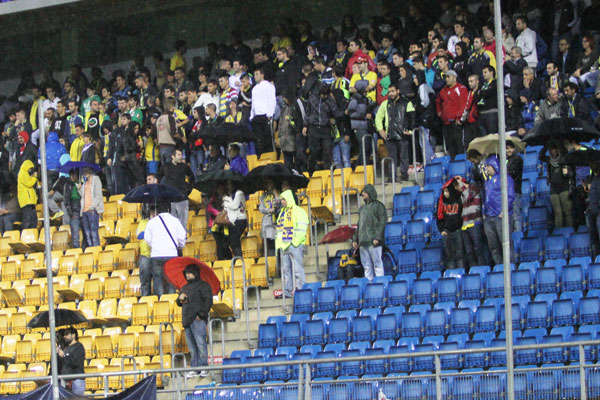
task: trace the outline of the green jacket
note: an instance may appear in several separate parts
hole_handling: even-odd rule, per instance
[[[295,203],[293,195],[289,189],[281,193],[281,197],[285,199],[287,203],[287,207],[282,209],[278,215],[275,242],[276,249],[286,250],[290,245],[297,247],[306,243],[306,239],[309,220],[306,212]]]
[[[385,235],[385,227],[387,223],[387,212],[383,203],[377,200],[377,195],[376,190],[373,185],[368,184],[364,186],[363,191],[369,195],[370,199],[369,203],[362,205],[359,210],[359,220],[357,228],[354,234],[353,241],[358,243],[361,246],[370,246],[375,239],[379,240],[381,245],[384,243]]]

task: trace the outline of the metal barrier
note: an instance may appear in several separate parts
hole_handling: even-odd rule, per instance
[[[248,345],[250,349],[257,347],[252,341],[250,335],[249,305],[248,304],[249,290],[255,290],[256,296],[256,303],[257,317],[256,321],[260,324],[261,323],[260,312],[260,289],[257,285],[244,286],[244,305],[246,321],[246,329]]]
[[[254,285],[248,286],[246,276],[246,266],[243,257],[236,256],[231,259],[231,281],[233,305],[234,314],[236,319],[240,317],[241,313],[236,307],[235,290],[236,286],[235,273],[235,264],[237,260],[240,260],[242,265],[242,289],[243,297],[242,301],[246,320],[246,330],[248,346],[253,349],[253,346],[250,336],[250,322],[249,317],[248,294],[248,289],[255,289],[257,296],[257,320],[260,324],[260,291],[258,287]]]
[[[267,284],[269,285],[273,284],[273,279],[270,277],[269,272],[268,247],[267,238],[263,238],[263,242],[265,265],[265,275],[267,280]]]
[[[311,237],[314,237],[316,250],[315,251],[315,260],[318,280],[323,280],[323,275],[321,271],[319,259],[318,245],[319,245],[317,240],[318,236],[318,228],[319,224],[323,224],[324,228],[324,234],[326,235],[328,232],[328,224],[324,219],[319,218],[314,221],[314,236]],[[326,244],[326,259],[329,260],[329,253],[328,244]]]
[[[381,160],[382,182],[382,202],[385,206],[386,202],[386,195],[385,168],[385,164],[388,160],[391,164],[392,189],[392,195],[396,194],[396,167],[394,159],[390,157],[386,157]]]
[[[243,258],[239,256],[236,256],[231,259],[230,276],[230,281],[232,292],[232,307],[234,315],[234,318],[238,319],[241,314],[241,310],[236,309],[235,279],[235,261],[238,259],[242,261],[243,285],[244,290],[246,286],[246,273],[245,264]]]
[[[415,129],[411,135],[412,146],[413,164],[413,169],[414,179],[417,184],[418,182],[417,167],[416,152],[416,148]]]
[[[217,322],[220,326],[221,336],[221,350],[222,350],[221,354],[224,359],[225,355],[225,343],[226,339],[225,334],[225,324],[222,318],[213,319],[209,317],[208,326],[209,348],[211,359],[214,365],[214,351],[213,328],[213,322]],[[214,380],[214,376],[213,377]]]
[[[132,360],[133,364],[133,370],[137,370],[137,363],[135,357],[130,355],[128,355],[121,358],[121,368],[122,372],[124,370],[125,360],[130,359],[128,360]],[[125,376],[124,374],[121,378],[121,384],[124,389],[126,387],[125,382]],[[136,384],[138,379],[138,375],[137,374],[133,376],[134,382],[134,384]]]
[[[373,167],[374,179],[374,183],[377,178],[377,172],[376,168],[377,162],[376,163],[377,157],[377,152],[376,148],[377,144],[376,141],[374,144],[374,136],[370,134],[362,136],[362,156],[364,176],[364,182],[365,186],[368,183],[367,170],[366,144],[365,139],[370,138],[372,146]]]
[[[334,220],[339,221],[342,217],[336,213],[336,199],[335,188],[334,171],[337,165],[341,171],[341,190],[340,190],[342,202],[342,214],[344,214],[344,190],[345,186],[344,171],[344,167],[340,164],[333,163],[330,167],[331,190],[332,198],[332,212],[334,216]]]

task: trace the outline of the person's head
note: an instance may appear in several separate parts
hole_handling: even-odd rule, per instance
[[[336,43],[336,51],[340,53],[341,53],[345,52],[348,48],[348,42],[344,39],[338,39]]]
[[[519,32],[521,32],[525,30],[527,28],[528,24],[528,20],[526,16],[519,16],[516,20],[516,27]]]
[[[368,72],[368,61],[365,56],[362,56],[358,57],[355,63],[357,65],[360,72],[360,73],[364,74]]]
[[[486,171],[489,176],[493,176],[497,174],[499,171],[499,165],[498,158],[496,155],[492,155],[487,158],[485,163]]]
[[[172,154],[171,157],[173,165],[174,164],[180,164],[182,161],[183,154],[181,150],[180,149],[176,149]]]
[[[437,58],[438,64],[439,69],[444,72],[448,69],[448,60],[447,56],[441,56]]]
[[[547,92],[547,100],[552,104],[554,104],[558,102],[559,98],[559,93],[557,89],[555,88],[549,88]]]
[[[523,70],[522,75],[523,73],[523,79],[526,80],[532,80],[534,77],[534,70],[530,67],[525,67]]]
[[[218,146],[212,144],[210,145],[209,146],[209,152],[210,156],[214,158],[219,156],[220,154],[220,150]]]
[[[222,72],[219,76],[219,86],[221,89],[222,90],[228,90],[229,88],[229,74],[226,72]]]
[[[131,117],[130,114],[126,113],[122,113],[120,117],[120,122],[122,127],[128,127],[131,121]]]
[[[79,173],[77,169],[71,169],[69,172],[69,176],[72,182],[78,182],[79,180]]]
[[[394,101],[398,98],[400,94],[399,89],[397,83],[393,82],[388,86],[388,98],[393,101]]]
[[[468,77],[468,81],[469,89],[475,91],[473,90],[477,90],[479,86],[479,75],[475,74],[473,74]]]
[[[139,96],[135,94],[131,94],[133,95],[130,95],[127,101],[127,105],[129,109],[134,109],[138,107],[139,101]]]
[[[179,92],[177,97],[180,104],[188,103],[187,102],[187,91],[183,90]]]
[[[185,53],[187,49],[187,44],[185,40],[180,40],[182,39],[175,41],[175,48],[177,53],[181,54],[185,54]]]
[[[70,94],[72,94],[74,91],[74,86],[70,80],[66,80],[64,83],[63,88],[65,93]]]
[[[175,107],[175,99],[173,98],[166,98],[164,101],[164,107],[163,114],[171,113],[174,111]]]
[[[486,82],[488,82],[494,79],[495,79],[495,71],[494,67],[487,65],[489,66],[485,66],[482,71],[483,77]]]
[[[522,49],[518,46],[513,46],[511,49],[510,54],[512,61],[520,59],[522,56]]]
[[[359,40],[355,39],[349,42],[348,50],[350,53],[354,53],[355,52],[361,48],[361,44]]]
[[[29,140],[29,134],[25,131],[20,131],[17,138],[19,144],[22,145],[26,144]]]
[[[198,267],[196,264],[190,264],[185,267],[185,268],[183,272],[185,278],[187,282],[194,282],[200,279],[200,275]]]
[[[91,134],[88,132],[84,132],[82,135],[82,139],[85,145],[91,143],[92,139]]]
[[[83,168],[82,173],[84,177],[89,178],[92,174],[93,176],[94,170],[92,168],[86,167],[87,168]]]
[[[236,115],[237,113],[237,103],[235,101],[231,101],[228,106],[230,114],[232,115]]]
[[[494,36],[493,32],[489,29],[485,29],[483,32],[483,37],[486,44],[490,45],[492,44],[494,40]]]
[[[362,198],[365,203],[369,203],[377,199],[377,196],[375,188],[370,184],[366,184],[363,188],[360,193],[360,194]]]
[[[548,149],[551,157],[555,159],[559,157],[560,155],[560,146],[557,142],[551,141],[548,146]]]
[[[563,142],[564,148],[569,152],[577,149],[580,147],[581,147],[579,143],[577,141],[568,139],[565,139]]]
[[[68,104],[69,113],[72,115],[76,115],[78,112],[78,104],[76,100],[70,100],[68,103]]]
[[[443,43],[443,39],[441,36],[437,35],[433,37],[432,44],[432,49],[433,49],[437,50],[442,43]]]
[[[588,34],[589,35],[584,35],[582,39],[582,46],[584,50],[590,49],[594,49],[595,47],[595,40],[593,36]]]
[[[390,64],[385,60],[380,60],[378,63],[378,68],[379,74],[383,77],[385,77],[389,75],[391,71]]]
[[[54,120],[55,116],[55,109],[51,107],[50,107],[44,111],[44,118],[51,122]]]
[[[460,37],[461,36],[464,34],[464,22],[459,20],[456,20],[454,24],[454,31],[456,35]]]
[[[240,152],[240,148],[239,145],[235,144],[230,144],[229,147],[228,151],[230,159],[233,159],[238,156]]]
[[[111,133],[111,132],[113,128],[113,124],[111,120],[109,118],[102,123],[102,131],[104,135]]]
[[[117,99],[117,106],[120,111],[125,111],[127,108],[127,98],[122,96],[119,96]]]
[[[85,130],[85,128],[83,124],[81,123],[79,123],[75,125],[75,134],[77,137],[81,137]]]
[[[513,142],[509,140],[507,140],[506,143],[506,156],[509,157],[510,157],[514,154],[515,150],[515,146]]]
[[[236,74],[242,73],[245,68],[245,63],[242,59],[238,58],[234,58],[232,66],[234,71]]]
[[[55,98],[56,96],[56,91],[54,87],[50,86],[46,88],[46,94],[47,98],[51,100]]]
[[[214,94],[218,87],[218,80],[212,77],[208,79],[207,84],[207,89],[210,94]]]
[[[563,38],[560,39],[558,44],[559,48],[560,53],[564,53],[568,51],[570,47],[570,43],[568,39],[563,37]]]
[[[568,82],[564,87],[563,89],[564,91],[564,95],[570,100],[572,100],[576,95],[578,91],[578,85],[577,85],[572,82]]]
[[[319,89],[319,94],[321,98],[321,99],[325,100],[326,99],[330,96],[331,92],[330,88],[328,85],[324,84],[323,83]]]
[[[76,329],[72,327],[71,327],[64,329],[63,338],[64,343],[68,346],[72,345],[78,341],[78,333]]]
[[[158,184],[158,179],[156,174],[151,173],[147,175],[146,180],[146,184]]]
[[[123,90],[126,86],[126,79],[125,74],[124,72],[119,70],[115,72],[115,82],[119,90]]]
[[[473,47],[474,51],[480,51],[483,47],[483,42],[484,44],[482,37],[478,36],[475,36],[473,40]]]
[[[90,101],[90,108],[92,112],[98,112],[99,110],[99,103],[97,99],[94,99]]]
[[[389,34],[384,34],[382,37],[381,42],[381,46],[386,49],[390,48],[393,44],[393,39],[391,35]]]
[[[477,165],[481,162],[482,158],[482,155],[478,150],[472,149],[467,151],[467,158],[472,164]]]
[[[556,75],[554,74],[558,73],[558,69],[556,65],[553,61],[549,61],[546,65],[546,70],[548,75],[551,76]]]
[[[212,103],[209,103],[205,108],[205,114],[210,118],[214,118],[216,115],[216,105]]]
[[[443,194],[444,198],[449,199],[450,197],[450,191],[448,187],[445,187],[443,190]]]
[[[288,52],[286,48],[281,48],[277,50],[276,55],[278,61],[282,62],[287,60],[288,58]]]
[[[447,87],[451,87],[455,85],[457,80],[457,73],[453,70],[448,70],[444,75],[445,80],[446,84]]]

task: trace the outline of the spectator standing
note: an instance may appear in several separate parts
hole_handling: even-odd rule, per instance
[[[438,201],[437,212],[437,227],[442,236],[444,245],[444,267],[448,269],[460,268],[464,268],[463,258],[462,227],[463,223],[462,214],[463,207],[462,202],[461,195],[455,188],[453,183],[456,179],[455,178],[445,183]]]
[[[255,70],[254,76],[256,84],[252,90],[252,98],[250,116],[253,133],[256,137],[257,141],[257,157],[264,153],[273,151],[271,127],[270,126],[270,121],[275,112],[276,102],[276,93],[275,86],[270,82],[265,79],[264,68],[259,68]]]
[[[555,60],[556,65],[561,74],[568,76],[572,74],[576,70],[577,64],[577,53],[570,48],[571,43],[565,36],[558,41],[559,52],[558,56]]]
[[[176,302],[178,306],[182,307],[182,324],[184,328],[186,339],[191,355],[190,367],[194,368],[208,365],[208,355],[206,339],[207,335],[206,327],[213,302],[212,297],[212,290],[211,286],[200,278],[199,267],[193,263],[185,267],[183,274],[187,282],[181,289]],[[191,371],[186,374],[188,378],[199,376],[203,378],[209,375],[208,371],[204,370],[200,371]]]
[[[354,72],[352,68],[355,62],[356,63],[361,56],[367,62],[368,66],[368,70],[372,71],[376,71],[376,65],[368,54],[364,53],[361,49],[361,43],[359,39],[354,39],[349,42],[348,50],[351,55],[348,61],[346,68],[345,75],[347,79],[351,79]]]
[[[521,196],[522,184],[523,164],[523,160],[515,150],[515,146],[513,142],[507,139],[506,143],[507,173],[512,178],[514,190],[514,200],[516,207],[513,205],[512,222],[512,228],[514,232],[520,232],[522,227],[521,216]]]
[[[61,365],[60,372],[61,375],[84,374],[85,353],[85,348],[78,340],[78,334],[77,329],[70,327],[65,329],[63,336],[64,347],[57,346],[57,354]],[[81,378],[66,381],[64,386],[71,390],[72,393],[77,396],[82,396],[85,392],[85,379]]]
[[[301,289],[305,282],[304,264],[303,262],[307,231],[309,220],[305,211],[295,203],[294,196],[291,190],[285,190],[280,194],[281,208],[277,221],[275,244],[275,249],[283,251],[282,260],[282,274],[284,274],[285,284],[283,295],[287,298],[291,298],[296,290]]]
[[[18,184],[17,188],[18,194],[18,202],[21,209],[21,229],[37,228],[37,215],[35,207],[38,200],[36,189],[38,184],[37,171],[32,161],[30,160],[25,160],[21,165],[18,174]]]
[[[219,86],[221,90],[220,98],[219,103],[218,115],[224,119],[229,113],[229,106],[230,102],[237,102],[238,96],[238,92],[233,88],[229,87],[229,74],[223,70],[219,76]]]
[[[78,189],[79,174],[77,169],[72,169],[69,174],[69,179],[65,180],[63,188],[63,206],[65,210],[65,213],[68,218],[71,231],[72,248],[77,248],[82,247],[79,236],[81,225],[81,196]]]
[[[228,180],[227,185],[228,194],[223,197],[223,208],[226,213],[231,225],[229,228],[229,246],[234,257],[242,257],[241,236],[247,227],[247,219],[245,203],[245,195],[242,190],[239,189],[234,182]]]
[[[461,120],[463,113],[466,108],[468,97],[468,91],[465,86],[457,82],[457,73],[451,70],[445,74],[446,87],[443,88],[436,99],[436,110],[438,115],[442,120],[444,137],[447,149],[452,158],[459,154],[464,152],[463,133],[463,129]]]
[[[300,134],[302,123],[302,115],[297,113],[297,107],[294,107],[295,103],[295,97],[289,93],[283,96],[283,102],[280,113],[278,126],[279,140],[279,146],[283,155],[285,165],[291,169],[295,169],[298,163],[296,159],[296,134]],[[300,129],[296,128],[299,124]]]
[[[104,201],[102,193],[102,184],[100,178],[94,174],[92,168],[83,168],[83,183],[79,184],[79,194],[81,198],[81,215],[83,230],[86,240],[88,246],[100,246],[99,230],[99,215],[104,212]]]
[[[195,180],[194,176],[189,166],[183,161],[183,154],[180,149],[176,149],[171,156],[171,162],[162,166],[162,182],[173,186],[181,191],[186,197],[186,199],[178,202],[171,202],[171,214],[178,219],[183,227],[187,227],[189,208],[189,201],[187,197],[191,190],[190,184]]]
[[[10,192],[0,193],[0,234],[3,236],[4,232],[13,230],[14,223],[18,220],[19,206],[17,198],[14,194],[14,187]]]
[[[478,124],[480,136],[498,132],[498,120],[497,87],[497,82],[494,69],[490,66],[483,67],[483,83],[477,92],[476,97],[478,116]]]
[[[454,182],[455,189],[461,193],[462,209],[462,221],[461,234],[464,251],[464,262],[465,266],[485,265],[485,259],[483,247],[483,228],[481,192],[478,184],[474,182],[468,183],[461,179],[455,179]]]
[[[14,162],[13,171],[16,176],[20,172],[20,168],[23,163],[28,160],[35,166],[37,162],[37,153],[35,145],[31,143],[29,134],[25,131],[21,131],[18,135],[17,140],[18,146]]]
[[[349,89],[350,93],[354,93],[357,91],[356,86],[359,81],[367,81],[367,86],[365,92],[366,97],[372,102],[376,102],[376,97],[377,75],[375,72],[369,70],[367,61],[367,57],[358,57],[356,60],[356,64],[358,67],[358,71],[352,75]]]
[[[259,210],[263,215],[261,229],[261,237],[266,239],[269,256],[275,255],[274,253],[275,227],[275,221],[280,205],[273,181],[269,180],[267,183],[267,188],[261,196],[259,204]]]
[[[399,51],[393,46],[393,35],[386,33],[382,35],[381,42],[381,47],[377,52],[375,57],[374,62],[377,63],[382,60],[384,60],[391,64],[393,60],[393,55]]]
[[[554,215],[554,227],[559,228],[573,226],[572,206],[572,202],[569,195],[569,182],[568,178],[563,171],[564,167],[560,161],[565,151],[561,151],[560,145],[554,142],[550,142],[541,149],[539,155],[540,162],[548,164],[548,173],[547,178],[550,188],[550,198]]]
[[[485,50],[483,41],[482,37],[475,37],[473,43],[473,52],[470,56],[467,63],[471,73],[476,74],[483,80],[483,68],[486,66],[491,66],[496,68],[496,62],[495,55],[490,52],[489,50]]]
[[[516,90],[523,86],[523,69],[528,66],[527,62],[525,60],[522,56],[522,49],[517,46],[513,46],[510,52],[510,57],[504,64],[505,73],[504,84]]]
[[[360,252],[360,257],[364,270],[365,277],[371,282],[375,276],[384,276],[384,268],[382,258],[382,254],[385,236],[385,227],[387,223],[387,212],[384,205],[377,198],[377,193],[374,185],[366,184],[361,191],[361,196],[365,204],[362,205],[359,210],[359,218],[356,230],[353,237],[353,247]]]
[[[83,139],[84,146],[81,153],[81,157],[80,161],[94,164],[96,161],[96,149],[92,140],[91,134],[85,131],[82,136],[82,141]]]
[[[528,27],[528,18],[525,16],[519,16],[516,20],[516,27],[519,32],[519,34],[516,39],[516,45],[522,49],[522,54],[529,67],[535,69],[537,66],[538,58],[536,46],[537,38],[536,32]]]
[[[180,250],[185,246],[186,240],[186,232],[185,228],[178,219],[168,212],[169,206],[159,204],[158,209],[154,211],[153,215],[147,224],[144,233],[144,238],[151,249],[151,266],[154,285],[153,289],[154,295],[160,296],[165,293],[164,271],[163,270],[164,264],[170,259],[178,256]],[[166,293],[174,293],[174,289],[171,284],[167,284]]]

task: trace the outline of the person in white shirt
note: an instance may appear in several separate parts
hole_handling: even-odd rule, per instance
[[[270,126],[270,121],[275,111],[276,103],[276,95],[275,86],[270,82],[265,80],[264,67],[255,69],[254,78],[257,83],[252,90],[252,99],[250,117],[253,132],[257,139],[256,152],[258,156],[265,152],[274,152]]]
[[[530,68],[536,69],[538,61],[536,46],[537,38],[536,32],[528,28],[528,21],[526,16],[519,16],[516,21],[516,28],[520,33],[516,40],[516,45],[522,49],[522,55]]]
[[[247,67],[245,61],[237,58],[233,60],[232,68],[233,67],[234,74],[230,75],[229,80],[229,86],[234,89],[239,93],[240,93],[242,85],[241,78],[246,72]]]
[[[163,267],[166,262],[171,259],[178,256],[178,251],[184,247],[186,242],[186,230],[183,226],[180,221],[168,212],[169,205],[159,205],[157,209],[152,210],[150,214],[151,218],[147,223],[143,238],[151,248],[151,274],[154,285],[153,291],[155,296],[160,296],[165,293],[165,287]],[[166,293],[175,293],[175,289],[171,284],[167,283]]]
[[[455,35],[453,35],[448,39],[447,50],[454,56],[456,56],[455,48],[457,43],[461,40],[462,37],[465,32],[464,22],[458,20],[454,22],[454,29]]]
[[[220,96],[217,89],[218,87],[218,81],[214,78],[210,78],[207,82],[207,88],[208,92],[202,93],[197,100],[192,108],[193,109],[198,107],[202,107],[205,109],[208,104],[214,104],[218,109],[220,101]]]
[[[43,111],[45,111],[49,108],[53,108],[55,110],[57,109],[58,103],[61,99],[56,95],[56,89],[53,87],[47,87],[46,90],[47,97],[44,101],[43,99],[42,105]]]
[[[227,213],[228,218],[232,225],[229,228],[229,246],[234,257],[237,256],[242,258],[241,236],[247,227],[247,220],[245,204],[245,194],[235,186],[238,186],[231,181],[227,182],[228,195],[223,197],[223,205],[224,209]]]

